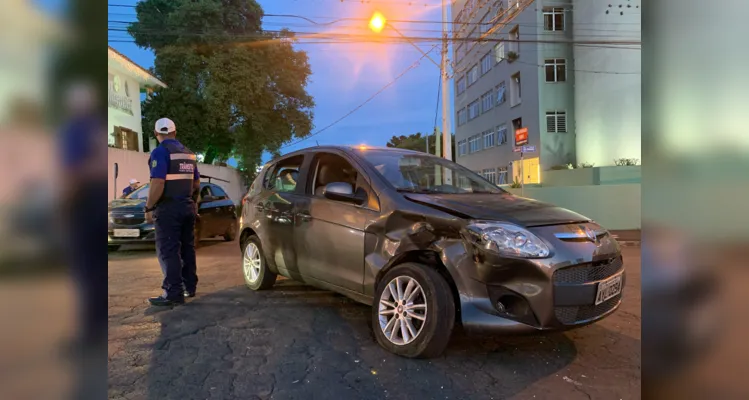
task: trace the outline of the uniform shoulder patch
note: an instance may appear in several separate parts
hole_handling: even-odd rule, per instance
[[[157,160],[152,160],[151,163],[151,167],[154,168],[157,166]]]

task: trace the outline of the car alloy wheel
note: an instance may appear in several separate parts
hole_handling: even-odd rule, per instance
[[[260,276],[262,264],[259,248],[253,242],[249,242],[246,246],[243,261],[244,274],[248,282],[253,283],[257,282]]]
[[[422,288],[416,280],[408,276],[398,276],[390,281],[380,297],[379,306],[379,325],[385,337],[392,343],[396,345],[405,345],[410,343],[418,337],[424,327],[427,315],[427,300]]]

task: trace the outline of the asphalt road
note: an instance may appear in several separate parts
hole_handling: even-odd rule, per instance
[[[370,309],[331,292],[318,290],[289,280],[279,281],[271,291],[255,293],[245,287],[241,275],[241,259],[237,243],[211,242],[198,250],[199,296],[174,309],[153,309],[146,304],[147,297],[159,294],[162,275],[152,248],[128,249],[109,255],[109,399],[534,399],[640,399],[640,247],[625,247],[625,260],[628,272],[623,305],[615,314],[597,324],[561,334],[521,337],[474,337],[456,331],[444,356],[429,360],[407,360],[383,351],[375,342],[368,324]]]

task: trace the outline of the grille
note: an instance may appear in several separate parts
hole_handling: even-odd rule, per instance
[[[619,272],[623,265],[622,258],[617,258],[612,261],[609,260],[564,268],[559,270],[554,273],[553,278],[555,284],[579,284],[598,281],[609,277]]]
[[[621,294],[598,305],[572,306],[555,307],[555,314],[558,321],[563,324],[567,325],[571,325],[593,319],[607,313],[616,307],[619,303],[622,297]]]
[[[137,215],[134,217],[127,218],[122,216],[113,215],[112,219],[113,219],[114,224],[121,225],[137,225],[141,224],[145,222],[145,215]]]

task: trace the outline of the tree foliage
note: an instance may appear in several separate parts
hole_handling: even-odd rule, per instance
[[[248,178],[252,177],[264,151],[276,152],[284,142],[308,135],[312,128],[312,108],[315,102],[305,89],[311,72],[306,53],[293,49],[294,38],[287,30],[279,33],[263,32],[261,25],[264,11],[255,0],[146,0],[138,3],[136,9],[138,20],[127,28],[138,46],[152,50],[156,57],[152,73],[169,86],[155,91],[152,97],[144,101],[142,109],[144,127],[152,126],[157,118],[168,117],[175,122],[180,140],[193,151],[204,154],[207,164],[216,159],[224,161],[233,155]]]
[[[407,135],[393,136],[385,146],[389,147],[407,149],[424,152],[426,150],[427,140],[427,136],[419,132],[406,136]],[[435,142],[435,135],[429,135],[429,154],[435,154],[436,143]],[[454,134],[452,137],[452,159],[455,160],[456,148]]]

